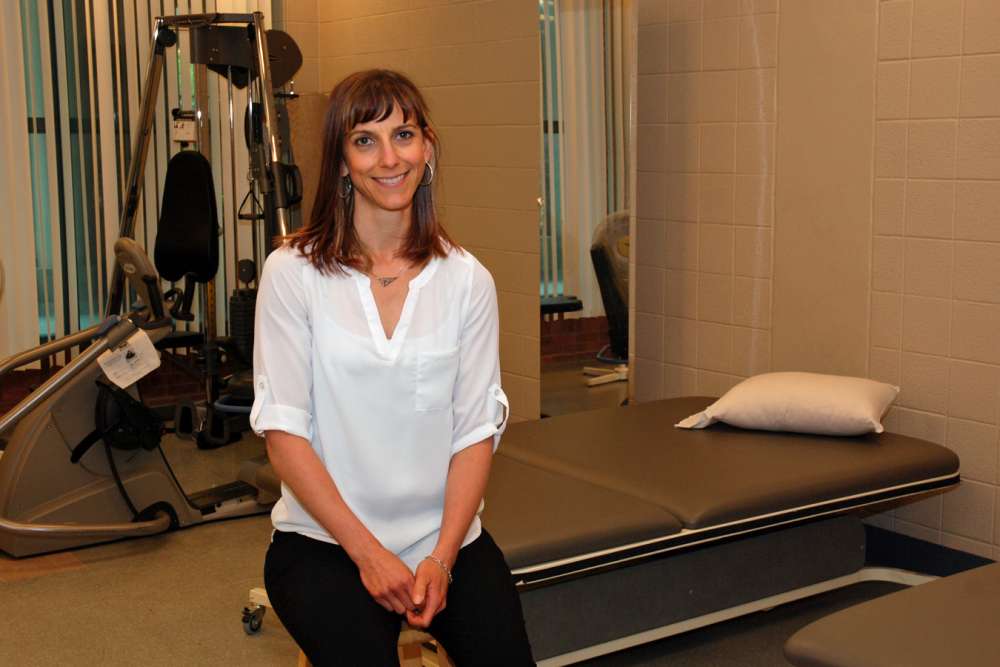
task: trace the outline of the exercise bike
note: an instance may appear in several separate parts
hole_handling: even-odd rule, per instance
[[[264,512],[275,498],[244,482],[236,482],[191,495],[184,493],[159,444],[166,429],[157,414],[140,403],[134,384],[122,390],[109,382],[97,360],[104,354],[130,345],[134,336],[145,335],[154,344],[174,329],[169,312],[172,302],[164,301],[153,265],[140,246],[132,239],[122,238],[115,243],[116,265],[121,268],[138,297],[136,306],[123,316],[111,316],[98,326],[88,347],[0,419],[0,435],[11,430],[0,459],[0,551],[19,557],[118,539],[147,535],[212,520]],[[0,375],[14,368],[80,344],[79,337],[67,337],[14,356],[0,364]]]

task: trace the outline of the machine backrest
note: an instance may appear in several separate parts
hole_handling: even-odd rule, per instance
[[[154,252],[155,267],[165,280],[176,281],[190,274],[197,282],[206,283],[216,275],[219,263],[219,229],[211,165],[201,153],[193,150],[182,150],[169,160],[165,181]]]
[[[608,319],[610,344],[614,356],[620,359],[628,359],[628,276],[629,252],[629,214],[625,212],[617,212],[610,215],[598,225],[594,232],[591,249],[591,256],[605,311]]]

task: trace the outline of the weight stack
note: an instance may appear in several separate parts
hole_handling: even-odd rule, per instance
[[[252,362],[255,309],[257,290],[249,288],[235,289],[229,300],[230,330],[231,337],[236,347],[247,362]]]

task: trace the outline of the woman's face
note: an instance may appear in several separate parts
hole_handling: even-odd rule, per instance
[[[426,163],[431,160],[433,152],[432,144],[417,125],[404,119],[401,111],[397,105],[385,120],[357,124],[349,131],[345,140],[344,153],[344,162],[341,168],[341,175],[350,177],[355,190],[355,207],[365,207],[369,206],[387,211],[400,211],[410,206],[421,181]]]

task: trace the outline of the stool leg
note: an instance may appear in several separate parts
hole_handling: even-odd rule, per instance
[[[397,649],[400,663],[400,667],[422,667],[422,656],[421,645],[418,641],[412,643],[402,644],[398,645]]]
[[[438,667],[454,667],[453,663],[448,656],[443,646],[439,642],[435,642],[436,647],[437,651],[438,663]]]

